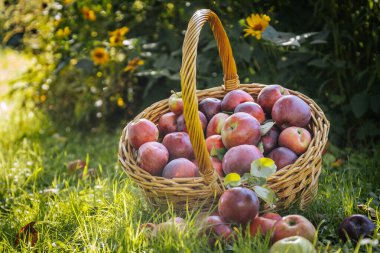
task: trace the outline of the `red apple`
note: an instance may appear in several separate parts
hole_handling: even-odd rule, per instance
[[[221,132],[223,142],[225,147],[228,149],[232,147],[244,144],[257,145],[261,137],[260,128],[260,124],[257,119],[247,113],[241,112],[233,114],[226,119]]]
[[[274,126],[263,136],[262,136],[261,140],[263,144],[264,152],[266,154],[272,150],[277,147],[279,134],[279,130]]]
[[[171,179],[174,178],[184,178],[197,177],[199,176],[199,172],[198,168],[194,163],[189,160],[185,158],[178,158],[169,162],[164,168],[162,174],[163,177]]]
[[[266,213],[265,213],[261,215],[261,217],[274,220],[277,221],[283,218],[282,217],[282,216],[276,213],[270,212]]]
[[[223,177],[223,174],[222,163],[218,158],[214,157],[212,157],[212,165],[213,167],[216,171],[220,177]]]
[[[237,105],[238,105],[245,102],[253,102],[254,100],[252,96],[248,93],[242,90],[232,90],[225,95],[221,103],[221,107],[222,111],[230,112],[234,112],[235,109]]]
[[[240,224],[244,226],[255,217],[258,215],[259,209],[259,201],[256,193],[249,189],[240,187],[236,187],[231,189],[226,190],[221,196],[219,200],[218,207],[219,213],[223,220]]]
[[[251,164],[254,160],[258,159],[263,157],[263,155],[257,147],[253,145],[239,145],[228,150],[224,156],[222,162],[222,167],[225,174],[228,174],[234,172],[242,175],[250,172]]]
[[[204,114],[207,118],[207,120],[209,120],[215,115],[220,112],[221,112],[221,100],[216,98],[206,98],[201,101],[200,102],[198,107],[200,111],[204,113]]]
[[[265,236],[269,233],[270,233],[273,228],[275,223],[276,223],[276,220],[271,219],[263,217],[255,217],[252,221],[250,225],[250,235],[252,236],[261,235]]]
[[[164,136],[169,133],[176,132],[177,130],[177,115],[172,112],[169,112],[162,115],[159,120],[158,127],[161,136]]]
[[[140,167],[152,175],[156,176],[160,176],[164,167],[165,167],[169,159],[169,153],[165,146],[160,143],[156,142],[147,142],[140,146],[138,153],[137,162]]]
[[[187,132],[187,128],[183,113],[177,119],[177,130],[180,132]],[[202,112],[198,111],[199,117],[200,122],[201,120],[201,123],[202,127],[204,133],[207,125],[207,119],[205,115]]]
[[[130,122],[128,125],[127,130],[128,141],[129,141],[133,148],[137,149],[143,144],[147,142],[153,141],[157,141],[159,136],[159,131],[156,125],[152,122],[146,119],[138,119],[140,120]]]
[[[288,148],[295,152],[298,155],[303,154],[307,149],[311,141],[311,135],[309,131],[307,129],[299,127],[289,127],[285,129],[284,129],[279,136],[278,142],[280,146]]]
[[[277,167],[277,170],[279,170],[288,165],[292,164],[297,160],[298,156],[291,150],[287,148],[283,147],[280,147],[273,149],[268,155],[267,157],[273,159]]]
[[[270,114],[272,112],[272,108],[275,102],[284,95],[289,95],[289,94],[288,90],[279,85],[269,85],[265,87],[260,91],[260,92],[257,99],[257,103],[261,106],[264,111],[265,112]]]
[[[303,127],[307,126],[311,118],[311,110],[309,105],[299,97],[292,95],[286,95],[279,98],[273,106],[272,111],[272,118],[281,129],[284,129],[291,126]]]
[[[169,97],[168,102],[169,110],[177,115],[178,115],[182,114],[183,110],[183,104],[182,97],[181,93],[174,93]]]
[[[271,248],[270,249],[269,253],[315,253],[317,252],[311,242],[301,236],[292,236],[280,240],[273,244]]]
[[[240,104],[235,108],[234,113],[241,112],[245,112],[256,118],[259,122],[261,125],[265,120],[265,114],[263,110],[260,106],[260,105],[254,102],[245,102]]]
[[[291,215],[285,216],[280,220],[276,222],[274,228],[271,239],[272,243],[287,237],[299,235],[307,239],[311,242],[313,242],[316,230],[313,224],[309,220],[304,217],[300,215]]]
[[[228,241],[232,238],[234,234],[232,229],[230,225],[223,220],[220,216],[214,215],[212,215],[205,218],[203,226],[206,233],[208,235],[212,238],[216,237],[221,239],[224,241]]]
[[[212,135],[220,135],[221,133],[221,131],[225,121],[229,116],[228,114],[224,113],[218,113],[212,117],[208,124],[206,131],[206,136],[208,137]]]
[[[162,143],[167,149],[169,153],[169,156],[170,160],[178,158],[186,158],[190,160],[194,159],[194,153],[192,145],[189,138],[188,134],[184,132],[173,132],[175,133],[170,133],[165,136],[162,142]]]
[[[67,165],[67,169],[69,173],[71,173],[75,172],[79,170],[83,170],[84,169],[86,165],[86,161],[84,161],[79,159],[77,160],[70,161]]]
[[[208,151],[212,157],[216,157],[224,155],[226,149],[222,141],[222,139],[221,135],[213,135],[206,138],[206,146]]]

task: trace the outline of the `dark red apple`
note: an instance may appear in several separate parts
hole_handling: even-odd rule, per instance
[[[192,145],[189,138],[188,134],[184,132],[173,132],[175,133],[170,133],[165,136],[162,142],[162,143],[167,149],[169,153],[169,156],[170,160],[178,158],[186,158],[190,160],[194,159],[194,153]]]
[[[260,92],[257,99],[257,103],[261,106],[264,111],[265,112],[269,114],[272,112],[272,108],[275,102],[284,95],[289,95],[289,91],[281,86],[279,85],[269,85],[265,87],[264,87]]]
[[[222,111],[229,112],[234,112],[235,109],[237,105],[238,105],[245,102],[253,102],[254,100],[252,96],[248,93],[242,90],[232,90],[225,95],[221,103],[221,107]]]
[[[177,130],[177,118],[178,116],[172,112],[170,112],[163,114],[160,118],[158,124],[158,128],[161,135],[162,136],[164,136],[169,133],[176,132]]]
[[[234,172],[242,175],[250,172],[251,164],[254,160],[258,159],[263,157],[263,155],[257,147],[253,145],[239,145],[228,150],[224,156],[222,162],[222,167],[225,174],[228,174]]]
[[[259,209],[259,201],[256,193],[249,189],[240,187],[236,187],[225,191],[221,196],[219,200],[218,207],[219,213],[223,220],[240,224],[244,226],[255,217],[258,215]]]
[[[207,217],[204,221],[203,230],[205,230],[206,234],[212,237],[216,237],[221,239],[224,241],[228,241],[232,238],[234,234],[232,229],[230,225],[223,220],[220,216],[214,215],[212,215]]]
[[[292,164],[297,160],[298,156],[291,150],[287,148],[283,147],[279,147],[274,149],[268,154],[268,158],[271,158],[275,163],[277,167],[277,170],[279,170],[288,165]]]
[[[206,98],[201,101],[200,102],[198,107],[200,111],[204,113],[204,114],[207,118],[207,120],[209,120],[215,115],[220,112],[221,112],[221,100],[216,98]]]
[[[260,124],[257,119],[247,113],[241,112],[233,114],[226,119],[221,132],[222,138],[224,145],[227,149],[240,145],[245,144],[253,145],[257,145],[261,137],[260,128]]]
[[[183,113],[177,119],[177,131],[182,132],[187,132],[187,128]],[[201,122],[202,128],[204,133],[207,126],[207,119],[205,115],[202,112],[198,111],[199,115],[199,119]]]
[[[266,154],[272,150],[277,147],[278,143],[278,138],[280,133],[278,129],[274,126],[263,136],[262,136],[261,140],[263,144],[264,152],[264,154]]]
[[[127,130],[127,134],[129,143],[137,150],[141,145],[147,142],[153,141],[157,141],[159,136],[159,131],[156,125],[152,122],[146,119],[138,119],[140,120],[130,122],[128,125]]]
[[[304,101],[300,98],[294,95],[285,95],[280,98],[273,106],[272,111],[272,118],[281,129],[284,129],[291,126],[303,127],[307,126],[311,118],[311,110],[309,105]]]
[[[274,220],[277,221],[283,218],[282,217],[282,216],[276,213],[270,212],[266,213],[265,213],[261,215],[261,217]]]
[[[194,163],[189,160],[185,158],[178,158],[169,162],[164,168],[162,174],[163,177],[171,179],[174,178],[184,178],[197,177],[199,176],[199,172],[198,168]]]
[[[222,163],[218,158],[214,157],[212,157],[212,165],[213,167],[216,171],[220,177],[223,177],[223,174]]]
[[[357,242],[360,238],[364,238],[372,236],[376,227],[372,221],[366,216],[359,214],[354,214],[344,219],[340,225],[338,231],[339,236],[344,242],[348,239],[353,240],[351,241]]]
[[[206,136],[208,137],[212,135],[220,135],[221,133],[221,131],[225,121],[229,116],[228,114],[224,113],[218,113],[212,117],[207,126],[206,132]]]
[[[288,148],[294,152],[298,155],[303,154],[307,149],[311,141],[311,135],[309,131],[307,129],[299,127],[287,127],[289,128],[284,129],[279,136],[278,142],[280,146]]]
[[[152,175],[156,176],[160,176],[164,167],[165,167],[168,162],[169,158],[169,153],[166,147],[160,143],[156,142],[147,142],[140,146],[138,153],[137,162],[140,167]]]
[[[271,242],[274,243],[277,241],[287,237],[299,235],[307,239],[311,242],[313,242],[316,230],[313,224],[309,220],[302,216],[294,214],[295,215],[289,215],[285,216],[280,220],[276,222],[272,233]]]
[[[241,112],[245,112],[256,118],[259,122],[261,124],[265,121],[266,117],[264,112],[260,105],[254,102],[245,102],[240,104],[235,108],[234,113]]]
[[[262,217],[255,217],[252,221],[250,225],[250,235],[252,236],[261,235],[265,236],[269,233],[270,233],[273,228],[275,223],[276,223],[276,220],[274,220]]]
[[[183,103],[181,93],[174,93],[169,97],[168,102],[169,110],[177,115],[181,115],[183,111]]]
[[[84,169],[86,165],[86,161],[78,159],[79,160],[74,160],[69,162],[67,165],[67,169],[69,173],[71,173],[75,172],[79,170],[83,170]]]

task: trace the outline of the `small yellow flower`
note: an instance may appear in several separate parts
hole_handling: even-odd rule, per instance
[[[120,28],[110,32],[109,33],[110,36],[124,36],[129,32],[129,28],[127,27],[123,27],[121,28]]]
[[[117,100],[117,105],[120,107],[124,107],[125,106],[125,102],[124,102],[123,98],[119,97]]]
[[[66,26],[66,27],[58,29],[56,33],[56,36],[62,38],[66,37],[71,34],[71,32],[70,28]]]
[[[103,48],[99,47],[92,49],[91,55],[92,59],[95,64],[104,64],[108,62],[109,60],[109,53]]]
[[[144,64],[144,60],[142,60],[137,57],[135,57],[135,58],[129,61],[128,60],[128,64],[124,69],[125,72],[131,71],[132,72],[139,66],[143,65]]]
[[[43,104],[45,102],[47,98],[46,95],[42,95],[40,96],[40,100]]]
[[[113,46],[118,46],[122,45],[125,38],[125,34],[129,32],[129,28],[127,27],[124,27],[117,29],[111,32],[109,32],[110,38],[110,45]]]
[[[261,39],[262,33],[267,27],[268,26],[270,21],[270,17],[264,14],[251,14],[251,16],[246,18],[246,24],[247,28],[245,30],[244,28],[245,36],[244,34],[245,37],[250,35],[251,36],[256,37],[258,40]]]
[[[109,38],[110,42],[110,45],[113,46],[119,46],[123,44],[124,37],[122,36],[113,36]]]
[[[96,19],[96,17],[95,12],[87,7],[83,7],[81,10],[82,13],[85,19],[92,21],[95,21]]]
[[[74,1],[72,0],[65,0],[62,2],[66,5],[68,5],[72,3]]]

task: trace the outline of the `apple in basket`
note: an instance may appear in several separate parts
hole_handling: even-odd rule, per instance
[[[221,133],[221,131],[225,121],[229,116],[228,114],[224,113],[218,113],[212,117],[207,126],[206,132],[206,136],[208,137],[212,135],[220,135]]]
[[[263,157],[263,155],[257,147],[253,145],[239,145],[228,150],[224,156],[222,162],[222,167],[225,174],[228,174],[234,172],[242,175],[245,173],[249,173],[251,168],[251,163],[257,159]]]
[[[264,112],[260,105],[254,102],[245,102],[240,104],[235,108],[234,113],[241,112],[245,112],[256,118],[259,122],[261,124],[265,121],[266,117]]]
[[[263,145],[264,153],[267,154],[272,150],[278,146],[278,140],[279,134],[280,134],[278,129],[274,126],[261,138],[261,140]]]
[[[274,227],[271,239],[272,243],[287,237],[299,235],[307,239],[311,242],[313,242],[316,230],[313,224],[307,219],[303,216],[294,214],[285,216],[281,220],[277,221]]]
[[[169,110],[177,115],[178,115],[182,114],[183,110],[183,103],[181,93],[174,93],[169,97],[168,102]]]
[[[130,143],[136,150],[143,144],[147,142],[153,141],[157,141],[159,136],[159,131],[156,125],[152,122],[146,119],[138,119],[140,120],[130,122],[127,127],[128,132],[127,133],[128,139]]]
[[[221,103],[221,107],[222,111],[229,112],[234,112],[235,109],[237,105],[238,105],[245,102],[253,102],[254,100],[252,96],[248,93],[242,90],[232,90],[225,95]]]
[[[184,116],[182,113],[177,119],[177,130],[180,132],[187,132],[186,122],[185,121]],[[200,111],[198,111],[199,117],[199,119],[201,123],[203,132],[205,131],[207,124],[207,119],[205,115]]]
[[[258,95],[257,102],[262,108],[265,112],[269,114],[272,112],[272,108],[275,102],[284,95],[289,95],[289,91],[281,86],[279,85],[268,85],[262,89]]]
[[[294,95],[286,95],[278,99],[273,106],[272,111],[272,118],[281,129],[284,129],[291,126],[306,127],[309,122],[311,118],[311,110],[309,105],[304,101],[300,98]]]
[[[148,172],[152,175],[156,176],[160,176],[162,173],[162,171],[168,162],[169,158],[169,153],[165,146],[158,142],[147,142],[140,146],[138,153],[137,162],[140,167]]]
[[[267,155],[267,157],[272,159],[275,163],[277,167],[277,170],[279,170],[288,165],[292,164],[297,160],[298,156],[291,150],[287,148],[283,147],[279,147],[274,149]]]
[[[164,136],[169,133],[176,132],[177,130],[177,118],[178,116],[172,112],[170,112],[163,114],[160,118],[158,124],[158,128],[161,136]]]
[[[188,134],[184,132],[173,132],[175,133],[170,133],[166,135],[163,139],[162,144],[168,149],[169,155],[170,160],[178,158],[186,158],[190,160],[194,159],[194,153],[192,145]]]
[[[307,149],[311,141],[311,135],[309,131],[307,129],[299,127],[289,127],[285,129],[284,129],[279,136],[278,142],[279,146],[286,147],[290,149],[298,155],[300,155],[304,153]]]
[[[226,151],[226,149],[222,141],[222,139],[221,135],[212,135],[206,138],[206,146],[210,156],[215,157],[222,157],[220,158],[221,160],[224,155],[224,154]]]
[[[198,167],[192,162],[189,160],[185,158],[178,158],[169,162],[164,168],[162,174],[163,177],[171,179],[174,178],[185,178],[196,177],[200,176]]]
[[[204,113],[204,114],[207,118],[207,120],[209,120],[215,115],[220,112],[221,112],[221,100],[216,98],[205,98],[199,102],[199,106],[198,107],[200,111]]]

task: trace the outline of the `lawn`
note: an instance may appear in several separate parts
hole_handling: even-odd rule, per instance
[[[157,212],[148,205],[140,192],[123,171],[117,161],[118,142],[123,126],[110,131],[96,131],[85,133],[80,133],[70,128],[62,129],[57,127],[42,113],[30,103],[26,92],[20,92],[11,99],[2,97],[0,106],[0,252],[149,252],[267,252],[269,248],[269,238],[250,238],[240,232],[235,243],[230,245],[216,244],[215,249],[208,246],[206,237],[198,237],[198,227],[196,221],[197,210],[184,216],[188,228],[180,233],[167,233],[154,238],[147,236],[147,232],[139,225],[150,222],[157,223],[165,221],[177,215],[170,210],[163,212]],[[380,224],[379,208],[380,202],[380,145],[357,148],[338,148],[331,144],[324,158],[323,170],[320,177],[318,195],[306,210],[302,211],[294,207],[279,212],[283,215],[294,213],[305,215],[318,229],[318,239],[314,242],[319,252],[380,252],[378,240]],[[374,240],[356,245],[350,243],[342,244],[337,235],[337,228],[344,217],[356,213],[368,214],[357,207],[360,203],[375,208],[377,231]],[[34,227],[38,232],[39,239],[33,247],[27,239],[15,244],[17,234],[20,228],[31,222],[36,222]],[[88,166],[85,170],[92,168],[96,171],[96,176],[71,173],[67,170],[67,163],[77,159],[87,160]]]

